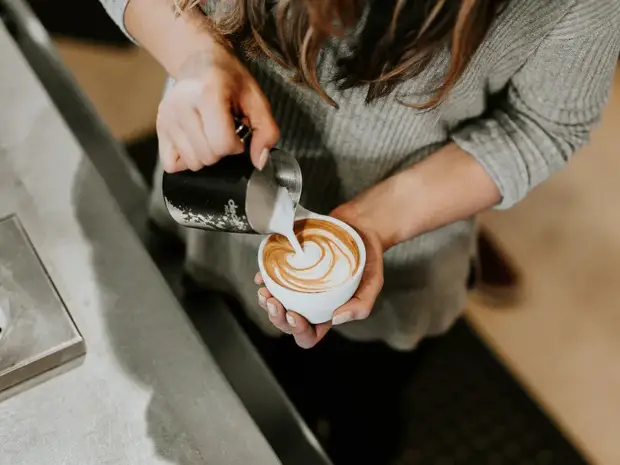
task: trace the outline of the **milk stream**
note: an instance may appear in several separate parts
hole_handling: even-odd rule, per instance
[[[339,238],[328,231],[324,231],[323,237],[337,246],[329,249],[329,253],[325,252],[318,244],[312,241],[307,241],[302,248],[294,233],[295,206],[286,188],[280,187],[277,191],[272,215],[269,222],[269,228],[273,233],[277,233],[287,237],[295,252],[287,255],[286,259],[290,268],[287,269],[289,275],[292,270],[297,279],[291,285],[302,292],[320,291],[341,285],[355,273],[355,269],[351,269],[351,263],[356,262],[353,253]],[[281,270],[274,271],[282,278]]]
[[[294,232],[295,210],[294,204],[287,190],[283,187],[279,187],[276,194],[274,209],[269,224],[269,229],[275,233],[281,234],[287,238],[295,251],[296,255],[304,257],[304,251],[301,245],[297,239]]]

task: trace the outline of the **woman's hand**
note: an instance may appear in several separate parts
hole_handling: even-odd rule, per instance
[[[351,206],[346,204],[336,210],[330,215],[345,222],[357,230],[366,247],[366,266],[358,289],[352,299],[334,312],[333,321],[317,325],[311,325],[307,320],[297,313],[285,310],[279,301],[274,298],[266,288],[262,287],[258,292],[259,305],[268,312],[269,318],[273,325],[285,333],[293,335],[297,344],[303,348],[310,348],[316,345],[327,333],[332,326],[355,320],[361,320],[367,318],[370,314],[383,285],[383,255],[385,247],[380,236],[358,212]],[[256,284],[263,286],[262,276],[258,273],[255,279]]]
[[[269,103],[251,74],[224,45],[214,45],[207,51],[192,54],[185,61],[176,77],[175,85],[167,93],[160,104],[157,119],[160,158],[165,171],[174,172],[190,169],[196,171],[207,165],[212,165],[223,157],[243,152],[244,146],[237,135],[233,115],[243,115],[252,129],[251,155],[253,163],[260,170],[267,161],[269,150],[279,139],[279,130],[272,116]]]

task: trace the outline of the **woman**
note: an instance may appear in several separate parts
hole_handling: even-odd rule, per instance
[[[261,168],[275,143],[298,158],[304,175],[304,206],[320,213],[331,213],[359,229],[368,248],[368,266],[357,296],[337,311],[332,322],[314,327],[297,314],[286,311],[263,287],[257,297],[264,311],[250,312],[265,329],[293,334],[300,347],[313,347],[333,325],[354,340],[381,340],[398,350],[411,349],[425,336],[443,333],[464,308],[467,277],[475,229],[473,216],[488,208],[509,208],[565,164],[576,150],[584,145],[607,100],[620,46],[620,3],[616,0],[342,0],[227,0],[199,2],[188,0],[102,0],[112,17],[134,39],[152,53],[173,77],[159,109],[160,162],[166,171],[196,170],[242,149],[234,133],[232,112],[245,114],[254,131],[250,154],[256,167]],[[250,310],[256,309],[255,275],[258,238],[187,231],[187,270],[199,282],[231,292]],[[160,226],[170,222],[155,188],[152,213]]]

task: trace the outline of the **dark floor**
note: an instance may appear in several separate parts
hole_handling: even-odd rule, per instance
[[[459,321],[446,336],[426,342],[417,351],[410,353],[395,353],[380,345],[351,343],[332,333],[319,346],[309,351],[296,348],[290,339],[273,340],[262,335],[238,312],[239,319],[280,382],[336,465],[360,464],[427,465],[575,465],[586,463],[536,405],[522,390],[463,319]]]

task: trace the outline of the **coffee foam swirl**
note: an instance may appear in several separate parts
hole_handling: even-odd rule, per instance
[[[295,221],[295,234],[304,250],[304,256],[297,255],[286,237],[279,235],[272,235],[263,248],[263,261],[266,273],[278,284],[285,288],[299,292],[308,293],[319,293],[338,287],[353,277],[357,272],[360,262],[360,253],[354,238],[344,228],[330,221],[321,219],[307,219]]]

